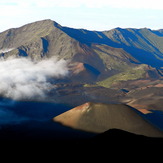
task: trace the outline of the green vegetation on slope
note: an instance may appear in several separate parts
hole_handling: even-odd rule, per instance
[[[130,69],[129,69],[125,71],[112,76],[102,81],[97,82],[97,85],[102,86],[108,88],[109,88],[114,84],[118,83],[122,81],[134,80],[138,79],[143,78],[145,73],[145,69],[143,69],[147,66],[145,65],[140,65],[140,66]]]

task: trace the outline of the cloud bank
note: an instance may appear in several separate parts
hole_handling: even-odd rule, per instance
[[[63,7],[75,7],[84,6],[92,8],[106,7],[121,8],[138,8],[155,9],[163,9],[162,4],[163,4],[162,0],[154,0],[156,1],[150,0],[143,0],[145,1],[139,0],[135,1],[135,0],[102,0],[69,0],[70,1],[64,0],[60,0],[59,2],[57,1],[53,1],[52,4],[54,3],[56,5]],[[44,0],[44,6],[49,5],[51,0],[47,0],[46,3]]]
[[[156,1],[150,0],[143,0],[145,1],[139,0],[135,1],[135,0],[99,0],[60,0],[61,1],[55,0],[27,0],[29,1],[23,0],[7,0],[4,2],[0,2],[0,5],[4,6],[8,6],[18,7],[16,6],[23,7],[44,7],[42,8],[51,7],[58,7],[56,6],[63,7],[81,7],[79,6],[94,7],[96,8],[101,7],[112,7],[116,8],[118,7],[123,8],[121,7],[128,8],[139,8],[158,9],[163,9],[163,4],[162,0],[154,0]]]
[[[45,94],[54,86],[49,82],[49,78],[60,78],[65,77],[68,73],[67,62],[64,60],[58,60],[55,58],[44,60],[38,62],[34,62],[29,59],[25,58],[9,58],[11,59],[4,60],[0,60],[0,95],[5,97],[14,99],[15,100],[27,99],[38,98],[43,98],[47,95]]]
[[[145,1],[139,0],[135,1],[135,0],[99,0],[63,0],[57,1],[59,0],[27,0],[29,1],[21,0],[15,0],[11,2],[11,0],[8,0],[9,2],[5,4],[8,4],[17,5],[25,7],[26,6],[44,7],[57,7],[55,6],[64,7],[81,7],[79,6],[94,7],[96,8],[101,7],[113,7],[118,8],[116,7],[135,8],[140,8],[157,9],[163,9],[162,3],[163,4],[162,0],[154,0],[156,1],[150,0],[143,0]],[[13,3],[14,2],[16,3]]]

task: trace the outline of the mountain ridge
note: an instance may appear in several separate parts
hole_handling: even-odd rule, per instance
[[[91,31],[83,29],[76,29],[62,26],[56,22],[49,19],[39,21],[28,24],[18,28],[13,28],[0,33],[0,57],[7,58],[11,56],[18,57],[29,57],[35,60],[41,60],[45,58],[49,58],[55,56],[59,59],[71,60],[72,65],[75,63],[82,63],[83,65],[87,65],[99,73],[96,76],[96,80],[94,77],[86,82],[100,81],[114,75],[124,72],[128,69],[136,67],[140,64],[145,64],[149,67],[154,67],[158,72],[157,76],[161,77],[162,73],[163,61],[163,54],[162,56],[163,49],[161,45],[163,44],[162,30],[153,30],[145,28],[140,29],[128,28],[124,29],[120,28],[116,28],[108,31]],[[148,74],[147,68],[141,70],[144,71]],[[87,69],[83,69],[86,71],[83,74],[87,73]],[[139,76],[140,79],[145,77]]]

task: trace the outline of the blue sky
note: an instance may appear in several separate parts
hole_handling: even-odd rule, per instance
[[[0,6],[1,10],[0,17],[1,24],[0,25],[0,32],[10,28],[13,28],[21,26],[25,24],[40,20],[47,19],[51,19],[57,22],[62,25],[77,28],[83,28],[93,30],[107,30],[118,27],[125,28],[131,27],[134,28],[143,28],[145,27],[153,29],[163,29],[163,0],[0,0]]]

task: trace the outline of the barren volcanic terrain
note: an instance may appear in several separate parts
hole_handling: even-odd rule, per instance
[[[17,139],[17,135],[25,141],[32,138],[37,139],[52,140],[59,137],[64,138],[87,137],[104,134],[110,131],[114,133],[130,133],[136,140],[136,137],[151,138],[155,139],[163,136],[163,95],[163,30],[153,30],[146,28],[137,29],[133,28],[117,28],[106,31],[91,31],[84,29],[76,29],[63,26],[54,21],[48,19],[27,24],[18,28],[13,28],[0,33],[0,79],[1,83],[0,88],[0,94],[1,98],[0,105],[0,126],[1,140],[6,139]]]

